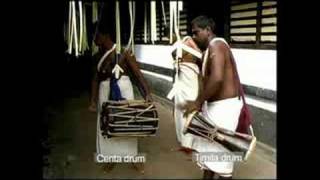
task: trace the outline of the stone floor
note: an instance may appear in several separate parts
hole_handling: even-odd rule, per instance
[[[88,112],[88,94],[82,94],[76,97],[65,99],[64,103],[56,107],[47,108],[48,115],[49,133],[48,143],[51,148],[51,153],[47,156],[49,165],[43,168],[43,178],[89,178],[104,179],[119,178],[150,179],[161,178],[165,179],[169,178],[176,179],[198,179],[202,177],[202,172],[189,156],[175,150],[178,146],[176,139],[174,122],[172,116],[172,111],[170,107],[159,98],[155,98],[160,120],[159,130],[157,136],[144,138],[139,139],[139,151],[146,154],[145,173],[142,174],[132,168],[132,164],[117,164],[111,172],[105,174],[100,165],[95,163],[94,159],[96,131],[96,114]],[[256,150],[246,163],[235,163],[234,179],[242,178],[249,179],[276,179],[276,162],[274,158],[258,145]]]

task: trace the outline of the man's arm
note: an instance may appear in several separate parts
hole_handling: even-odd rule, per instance
[[[90,100],[89,111],[94,112],[96,112],[96,105],[98,101],[98,81],[97,72],[95,72],[92,79],[91,84],[91,95]]]
[[[125,57],[127,64],[128,64],[130,69],[133,73],[134,77],[135,76],[139,82],[139,84],[141,84],[144,91],[144,94],[143,94],[146,101],[152,101],[152,99],[150,89],[143,75],[140,70],[139,66],[134,55],[133,54],[132,56],[130,51],[126,51],[125,53],[126,59]],[[139,89],[140,91],[140,88]]]
[[[225,48],[223,44],[219,42],[220,43],[210,44],[209,47],[209,67],[207,67],[208,72],[209,72],[208,76],[205,77],[205,82],[203,91],[201,92],[200,93],[197,99],[198,103],[201,104],[205,101],[212,97],[216,96],[220,89],[222,85],[224,77],[225,53]]]
[[[95,53],[92,58],[92,70],[93,72],[91,82],[91,87],[90,102],[89,111],[94,112],[96,112],[96,107],[98,100],[98,93],[99,87],[98,89],[99,83],[97,68],[97,65],[99,60],[99,56],[101,56],[97,53]]]
[[[220,42],[216,42],[213,44],[209,44],[209,52],[208,61],[206,69],[208,75],[205,76],[204,81],[205,83],[203,88],[202,91],[200,91],[198,96],[194,104],[190,104],[186,106],[186,113],[189,113],[195,110],[199,110],[201,106],[204,102],[205,101],[217,95],[222,86],[224,77],[225,55],[225,48],[226,48],[224,44]]]

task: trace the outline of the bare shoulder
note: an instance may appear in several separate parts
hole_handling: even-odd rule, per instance
[[[130,62],[131,63],[137,63],[136,57],[133,53],[129,52],[128,53],[126,57],[126,60]]]
[[[222,51],[223,52],[227,50],[228,48],[228,47],[223,41],[219,40],[217,41],[211,41],[209,44],[209,48],[211,51],[212,52]]]
[[[138,63],[134,54],[130,51],[126,51],[124,54],[124,59],[127,65],[128,65],[132,68],[135,69],[138,65]]]

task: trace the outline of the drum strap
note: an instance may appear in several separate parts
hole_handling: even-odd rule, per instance
[[[234,78],[235,80],[235,85],[238,85],[239,89],[239,99],[242,98],[243,104],[240,114],[238,126],[236,130],[237,132],[246,133],[247,129],[250,130],[252,135],[253,135],[252,121],[251,112],[250,112],[244,96],[245,95],[244,92],[237,69],[237,65],[236,64],[235,59],[231,50],[231,48],[227,42],[226,43],[225,39],[216,37],[210,41],[221,41],[225,43],[229,48],[230,56],[230,60],[233,67]],[[207,48],[204,58],[202,68],[203,76],[205,76],[206,62],[208,58],[208,52],[209,50]]]
[[[112,48],[105,53],[99,61],[97,66],[97,70],[100,71],[101,66],[106,58],[107,57],[111,54],[109,53],[111,53],[115,50],[116,46],[116,44],[114,44]]]
[[[238,132],[244,133],[248,133],[248,131],[251,131],[251,134],[254,136],[252,125],[252,116],[248,106],[245,100],[244,94],[245,95],[240,79],[237,69],[237,65],[236,64],[235,59],[231,50],[231,48],[228,49],[230,49],[231,61],[233,68],[234,77],[238,86],[239,90],[239,99],[242,98],[243,102],[243,106],[240,113],[239,119],[238,126],[236,130]]]
[[[115,14],[116,20],[115,18],[116,24],[116,51],[117,55],[121,53],[121,44],[120,27],[120,16],[119,1],[116,1],[116,7]],[[118,65],[118,56],[116,56],[116,64],[111,72],[116,75],[115,76],[116,79],[119,79],[121,71],[122,73],[124,72],[122,68]]]
[[[176,43],[173,46],[175,51],[176,48],[176,56],[174,62],[174,67],[175,71],[173,87],[167,95],[167,98],[172,100],[173,98],[181,87],[180,88],[179,82],[177,82],[178,77],[179,75],[179,71],[181,63],[179,62],[182,57],[182,50],[185,50],[191,54],[197,57],[201,57],[201,53],[200,53],[189,47],[183,44],[183,42],[184,42],[190,38],[192,37],[188,36],[187,36],[180,40],[180,36],[178,36],[178,39]],[[178,35],[179,33],[176,31]],[[198,74],[197,71],[196,73]]]
[[[117,76],[116,78],[116,74],[112,74],[111,78],[110,79],[110,100],[114,100],[117,101],[122,100],[126,100],[124,99],[126,98],[122,97],[120,88],[118,84],[118,80],[119,80]],[[115,61],[116,61],[117,58],[121,58],[119,57],[121,55],[117,54],[116,56],[119,56],[114,59],[112,60]],[[115,63],[114,61],[113,63]]]

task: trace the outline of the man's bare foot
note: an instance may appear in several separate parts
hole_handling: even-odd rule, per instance
[[[142,174],[144,174],[144,163],[131,163],[134,169]]]
[[[91,104],[88,109],[90,112],[96,112],[97,110],[96,105],[95,104]]]
[[[110,171],[114,169],[115,165],[115,163],[106,163],[102,165],[102,168],[105,173],[109,173]]]

